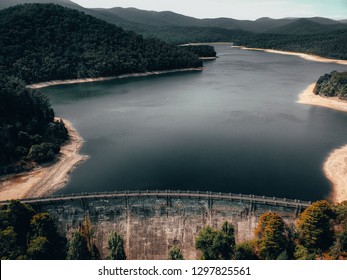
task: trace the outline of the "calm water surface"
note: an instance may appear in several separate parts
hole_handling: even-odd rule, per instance
[[[330,192],[330,186],[322,171],[322,164],[331,150],[347,143],[347,114],[329,109],[299,104],[295,102],[299,93],[325,73],[335,70],[346,71],[346,66],[308,61],[296,57],[235,49],[219,44],[216,48],[220,59],[206,63],[206,70],[198,73],[178,73],[159,76],[126,79],[95,83],[51,87],[41,90],[49,96],[57,115],[70,120],[86,141],[81,153],[89,155],[90,159],[79,166],[72,174],[70,183],[59,193],[70,193],[121,190],[161,189],[204,190],[274,196],[312,200],[324,198]]]

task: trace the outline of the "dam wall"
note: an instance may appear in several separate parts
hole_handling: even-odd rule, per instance
[[[209,192],[151,191],[128,192],[121,192],[56,196],[44,198],[21,200],[34,206],[37,210],[50,213],[56,221],[60,232],[68,237],[81,225],[85,217],[89,217],[95,233],[96,245],[103,259],[108,255],[107,245],[108,237],[111,231],[116,231],[122,235],[124,239],[127,259],[167,259],[169,249],[174,245],[178,246],[181,250],[185,259],[197,259],[201,256],[195,248],[195,237],[204,226],[209,225],[215,228],[220,228],[224,221],[231,222],[235,228],[236,243],[252,239],[260,215],[267,212],[274,212],[280,214],[289,225],[293,224],[296,218],[310,203],[297,200],[291,200],[256,196],[250,195],[213,193]]]

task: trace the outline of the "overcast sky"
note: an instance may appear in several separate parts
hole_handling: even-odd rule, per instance
[[[347,0],[70,0],[84,7],[91,8],[131,7],[147,10],[162,11],[171,11],[199,18],[206,18],[227,17],[239,19],[249,19],[253,20],[262,17],[282,18],[285,17],[310,17],[319,16],[337,19],[347,19]]]

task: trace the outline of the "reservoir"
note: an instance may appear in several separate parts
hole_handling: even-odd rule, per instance
[[[206,69],[201,72],[177,73],[154,76],[122,79],[102,82],[55,86],[40,90],[49,97],[57,116],[70,120],[85,140],[81,153],[91,157],[71,173],[70,182],[58,193],[73,193],[123,190],[170,189],[228,192],[314,200],[325,198],[329,194],[331,187],[322,170],[324,161],[331,151],[347,143],[347,113],[296,103],[299,93],[321,76],[334,70],[346,72],[347,66],[303,60],[298,57],[232,48],[228,45],[215,45],[219,57],[216,61],[205,62]]]

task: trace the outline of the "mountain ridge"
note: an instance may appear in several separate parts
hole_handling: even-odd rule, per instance
[[[68,0],[3,0],[0,4],[0,9],[18,4],[27,3],[53,3],[79,10],[110,23],[115,24],[127,29],[139,32],[150,33],[152,26],[161,28],[171,26],[210,28],[218,28],[230,30],[239,30],[257,33],[267,33],[300,34],[315,32],[322,30],[322,32],[328,32],[345,28],[347,29],[347,20],[343,20],[339,21],[327,18],[321,17],[301,18],[291,17],[276,19],[268,17],[262,17],[255,20],[240,20],[226,17],[212,18],[203,18],[201,19],[184,15],[170,11],[164,11],[160,12],[143,10],[135,8],[129,8],[115,7],[106,9],[100,8],[89,9],[81,6],[72,1]],[[302,22],[306,23],[302,26],[298,26]]]

